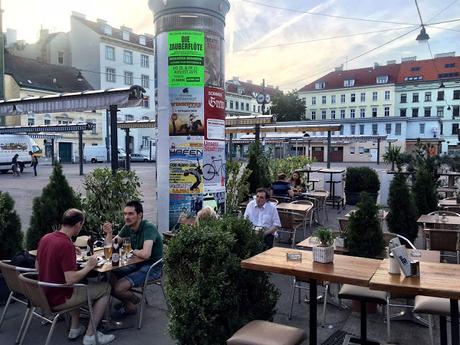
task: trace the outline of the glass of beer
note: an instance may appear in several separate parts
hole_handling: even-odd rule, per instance
[[[131,239],[128,237],[123,239],[123,249],[125,253],[126,257],[127,258],[128,258],[128,254],[132,251],[131,243]]]
[[[112,254],[112,245],[111,241],[105,241],[104,244],[104,256],[106,260],[111,260]]]

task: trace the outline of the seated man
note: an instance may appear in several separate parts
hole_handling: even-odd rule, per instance
[[[163,257],[163,244],[162,237],[154,225],[146,220],[143,220],[143,209],[142,204],[138,201],[129,201],[124,208],[124,218],[125,224],[116,237],[121,239],[125,237],[130,238],[133,250],[132,254],[146,260],[138,264],[127,266],[114,271],[116,278],[112,285],[112,292],[115,297],[119,299],[122,303],[119,309],[120,316],[136,313],[136,306],[141,300],[129,290],[133,287],[138,287],[143,285],[148,271],[151,265]],[[153,268],[150,272],[149,280],[155,280],[160,278],[162,273],[162,265],[160,264]],[[103,226],[107,241],[113,241],[112,223],[106,222]]]
[[[78,235],[84,223],[84,215],[79,209],[69,209],[64,213],[60,230],[46,235],[39,242],[36,265],[39,273],[39,280],[50,283],[67,284],[76,284],[85,277],[97,264],[97,256],[92,256],[83,269],[77,271],[76,250],[70,238]],[[82,288],[44,288],[45,294],[51,307],[56,311],[67,309],[84,303],[87,299],[86,290]],[[89,284],[89,290],[91,297],[95,302],[93,306],[93,314],[94,324],[98,324],[106,308],[110,295],[110,287],[109,283],[99,283]],[[69,340],[74,340],[85,333],[85,327],[80,325],[79,318],[80,312],[78,308],[71,312],[71,328],[68,335]],[[96,345],[95,332],[90,322],[83,340],[83,345]],[[97,331],[98,344],[106,344],[114,340],[114,336],[110,334],[105,335]]]
[[[278,212],[275,206],[268,201],[269,196],[267,190],[263,188],[256,189],[256,200],[249,201],[244,214],[244,218],[249,220],[255,227],[260,227],[264,229],[264,237],[265,247],[268,249],[273,247],[274,235],[277,229],[281,224]]]
[[[273,182],[271,187],[272,189],[272,194],[273,196],[290,197],[292,198],[294,196],[294,192],[291,188],[290,182],[286,181],[286,174],[282,173],[278,174],[277,181]]]

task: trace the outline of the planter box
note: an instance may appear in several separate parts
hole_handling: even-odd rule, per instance
[[[334,248],[333,246],[327,247],[321,247],[317,246],[312,248],[313,256],[313,261],[323,263],[328,263],[333,262],[334,252]]]

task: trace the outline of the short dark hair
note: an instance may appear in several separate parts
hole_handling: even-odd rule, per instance
[[[259,192],[264,193],[265,193],[265,197],[268,201],[269,197],[269,193],[267,189],[262,187],[260,189],[259,187],[256,191],[256,194],[261,193]]]
[[[277,177],[279,180],[283,180],[286,179],[286,174],[284,173],[279,173],[277,176]]]
[[[85,215],[84,214],[81,210],[73,208],[66,210],[63,215],[62,218],[61,224],[64,226],[73,226],[80,222],[83,223],[85,219]]]
[[[135,211],[139,214],[139,213],[143,213],[143,208],[142,204],[139,201],[135,200],[131,200],[133,201],[129,201],[126,205],[126,207],[134,207]]]

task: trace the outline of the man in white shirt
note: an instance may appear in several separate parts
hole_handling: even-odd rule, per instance
[[[264,234],[264,240],[266,248],[270,248],[273,247],[274,234],[281,225],[280,219],[276,207],[268,201],[269,195],[268,191],[263,188],[256,189],[256,199],[248,203],[244,214],[244,218],[249,220],[255,227],[263,228]]]

